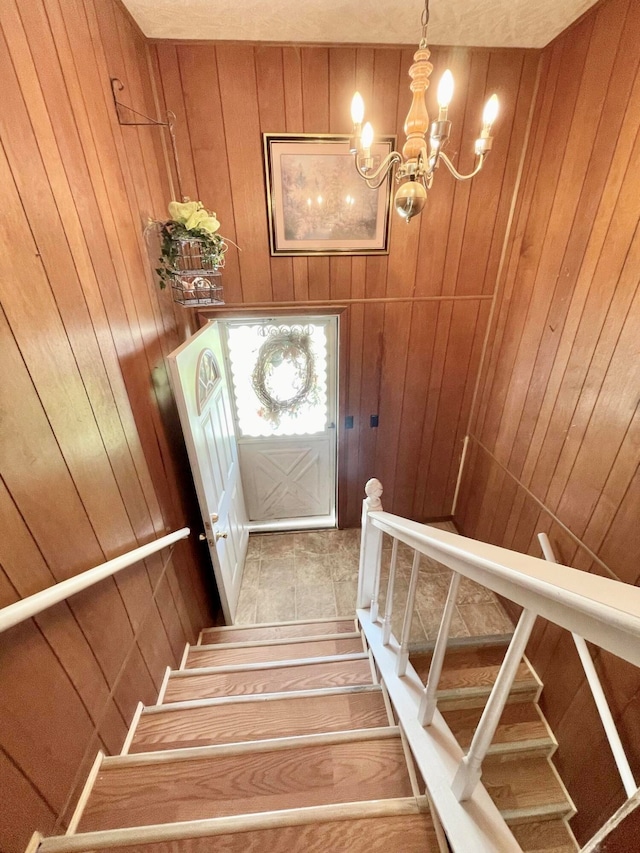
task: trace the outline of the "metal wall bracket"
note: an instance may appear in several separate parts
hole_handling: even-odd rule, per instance
[[[118,93],[123,91],[125,87],[119,78],[113,76],[110,80],[114,103],[119,124],[125,126],[155,126],[170,127],[172,119],[176,117],[171,113],[167,112],[167,121],[163,122],[152,118],[122,103],[118,99]],[[123,117],[122,110],[125,110],[142,120],[131,120]]]
[[[168,110],[166,114],[166,121],[160,121],[140,112],[118,100],[119,93],[123,91],[125,87],[121,80],[113,76],[110,81],[115,109],[119,125],[124,126],[151,126],[167,128],[169,132],[172,152],[177,182],[178,198],[182,198],[182,184],[175,132],[175,126],[176,117],[174,113]],[[167,169],[169,173],[169,179],[173,194],[173,184],[168,164]]]

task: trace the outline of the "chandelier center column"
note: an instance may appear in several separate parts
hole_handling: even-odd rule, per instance
[[[426,91],[429,85],[429,78],[434,66],[429,62],[430,50],[426,47],[421,46],[414,55],[414,63],[409,70],[409,75],[412,80],[410,87],[413,94],[412,103],[405,121],[404,128],[407,139],[403,146],[402,153],[405,161],[416,161],[425,145],[425,136],[429,127],[429,118],[425,98]]]

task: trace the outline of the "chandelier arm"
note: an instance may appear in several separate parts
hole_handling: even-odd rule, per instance
[[[480,171],[484,163],[486,157],[486,153],[480,154],[479,156],[477,165],[471,173],[464,175],[458,172],[452,163],[444,152],[440,152],[438,159],[444,162],[451,173],[457,180],[466,181],[476,176]]]
[[[384,159],[377,170],[370,174],[362,169],[359,163],[359,153],[354,158],[354,164],[359,175],[365,179],[371,187],[371,183],[376,182],[380,177],[380,181],[375,188],[380,186],[395,163],[402,163],[402,156],[397,152],[393,151]]]

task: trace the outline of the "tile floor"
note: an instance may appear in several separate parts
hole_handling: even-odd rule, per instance
[[[352,616],[355,610],[360,540],[360,529],[276,534],[252,534],[250,538],[236,621],[241,624]],[[483,587],[463,578],[460,585],[456,610],[452,626],[452,636],[459,637],[512,633],[513,625],[494,594]],[[417,644],[436,637],[451,574],[446,567],[423,556],[420,565],[421,580],[416,593],[416,609],[412,625],[411,642]],[[414,551],[400,543],[398,553],[392,624],[394,632],[398,637],[403,616]],[[383,571],[381,585],[380,609],[383,613],[392,540],[385,536],[383,542]],[[456,532],[450,522],[435,525]]]

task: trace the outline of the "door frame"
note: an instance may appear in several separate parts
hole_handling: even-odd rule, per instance
[[[249,305],[219,308],[201,308],[196,311],[196,321],[199,327],[214,319],[226,320],[255,319],[265,319],[273,316],[290,317],[337,316],[336,375],[336,395],[337,409],[336,432],[336,527],[341,528],[346,517],[347,507],[347,445],[344,425],[346,413],[348,381],[347,371],[348,335],[348,324],[343,316],[350,306],[344,304],[328,305],[324,303],[313,305],[306,303],[302,305],[280,305],[276,303],[254,307]],[[287,529],[306,529],[309,519],[306,525],[295,526],[291,525]],[[279,529],[274,525],[273,530]]]

